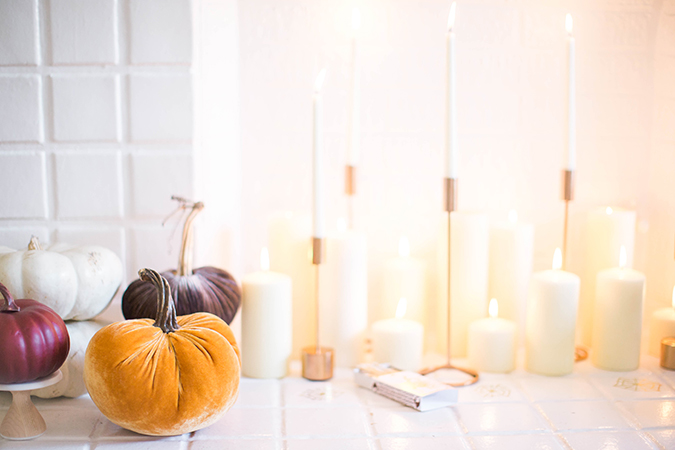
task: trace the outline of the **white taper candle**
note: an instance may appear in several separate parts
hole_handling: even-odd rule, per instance
[[[455,35],[453,30],[454,26],[456,3],[453,1],[448,18],[448,28],[446,40],[446,49],[447,53],[446,62],[446,113],[445,136],[446,162],[446,178],[457,178],[458,160],[457,137],[456,112],[456,87],[455,64]]]
[[[326,74],[325,68],[320,71],[315,82],[313,100],[313,237],[320,238],[324,238],[324,220],[322,199],[323,195],[322,162],[323,136],[323,114],[321,90]]]
[[[568,60],[568,100],[567,123],[567,142],[565,160],[565,170],[575,171],[576,165],[576,116],[575,93],[575,39],[572,33],[573,23],[571,15],[567,13],[566,18],[566,28],[568,35],[568,52],[567,56]]]
[[[359,160],[360,144],[360,69],[357,36],[361,21],[361,16],[358,8],[354,8],[352,14],[352,26],[353,30],[352,43],[351,79],[350,92],[350,115],[348,125],[348,142],[347,165],[352,166],[356,166]]]

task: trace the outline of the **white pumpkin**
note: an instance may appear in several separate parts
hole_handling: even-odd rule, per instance
[[[16,298],[31,298],[52,308],[65,320],[88,320],[102,312],[110,303],[122,281],[123,268],[122,263],[118,256],[110,250],[99,246],[69,246],[58,243],[47,250],[41,248],[37,238],[33,237],[27,249],[18,251],[5,247],[0,247],[0,282],[4,284]]]
[[[67,359],[60,369],[63,376],[62,380],[54,385],[32,391],[30,395],[35,395],[41,398],[70,397],[78,397],[87,393],[83,378],[85,353],[89,342],[95,333],[107,324],[95,321],[66,322],[70,340],[70,350]]]

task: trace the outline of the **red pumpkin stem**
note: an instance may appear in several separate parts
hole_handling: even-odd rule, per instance
[[[192,202],[180,197],[172,196],[172,199],[181,202],[181,208],[186,209],[191,208],[191,210],[187,217],[183,228],[182,237],[179,260],[177,271],[179,276],[187,276],[192,275],[194,241],[192,228],[194,219],[197,215],[204,207],[203,202]]]
[[[139,270],[139,276],[141,280],[152,283],[155,287],[157,291],[157,302],[156,315],[154,325],[158,327],[165,333],[174,332],[180,328],[177,323],[174,300],[171,295],[171,290],[167,280],[156,271],[152,269],[147,268]]]
[[[6,286],[0,283],[0,293],[5,301],[0,305],[0,312],[16,312],[21,311],[19,307],[15,302],[12,296]]]
[[[32,235],[30,241],[28,245],[28,250],[42,250],[42,247],[39,241],[38,237]]]

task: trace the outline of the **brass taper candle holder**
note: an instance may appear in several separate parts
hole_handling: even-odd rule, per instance
[[[562,260],[562,269],[566,271],[567,263],[567,242],[568,234],[569,212],[569,203],[573,200],[574,188],[574,171],[566,169],[562,171],[562,189],[561,196],[565,203],[564,220],[563,237]]]
[[[451,213],[456,210],[457,198],[457,178],[444,178],[444,203],[445,211],[448,212],[448,242],[447,257],[448,259],[447,286],[447,359],[446,364],[438,366],[423,369],[418,373],[425,375],[444,369],[458,371],[471,376],[464,381],[456,383],[444,383],[454,387],[468,386],[477,382],[479,378],[478,372],[469,369],[452,366],[451,359],[452,352],[451,347],[451,270]]]
[[[320,346],[320,311],[319,307],[320,299],[320,265],[324,262],[325,256],[325,240],[322,238],[312,237],[312,263],[315,267],[315,277],[316,329],[315,346],[306,347],[302,349],[302,377],[314,381],[324,381],[332,378],[334,365],[334,352],[332,348]]]

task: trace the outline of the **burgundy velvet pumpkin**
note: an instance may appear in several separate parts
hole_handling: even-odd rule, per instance
[[[202,202],[195,203],[176,197],[171,197],[181,202],[181,209],[190,209],[183,230],[178,269],[166,271],[161,274],[169,282],[175,306],[176,314],[180,316],[201,312],[211,313],[219,317],[227,323],[231,323],[241,303],[241,291],[236,281],[227,271],[214,267],[208,266],[192,270],[192,224],[195,217],[204,207]],[[124,317],[128,319],[155,318],[157,314],[157,292],[154,285],[138,279],[129,285],[123,295],[122,302],[122,309]]]
[[[24,299],[14,300],[6,287],[0,283],[0,294],[2,298],[0,302],[0,384],[24,383],[48,376],[60,368],[68,356],[70,345],[69,336],[65,323],[57,313],[49,307],[31,299]]]

